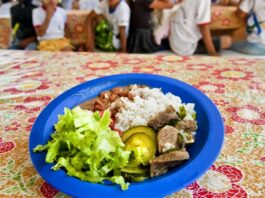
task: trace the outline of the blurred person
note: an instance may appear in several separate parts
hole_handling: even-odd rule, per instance
[[[39,50],[50,51],[72,51],[73,48],[69,40],[65,38],[65,29],[67,17],[66,12],[65,10],[57,6],[57,0],[43,0],[43,6],[41,7],[35,8],[33,11],[33,22],[37,35],[39,43],[38,48]]]
[[[63,7],[66,11],[67,9],[67,11],[72,9],[73,0],[61,0],[60,2],[62,6],[62,9]]]
[[[129,0],[129,3],[131,10],[130,30],[128,42],[128,52],[133,53],[150,53],[158,51],[161,49],[161,46],[156,43],[154,36],[154,28],[155,24],[154,23],[152,14],[155,9],[167,9],[171,8],[180,1],[162,0]]]
[[[84,10],[93,10],[98,7],[99,3],[99,0],[74,0],[73,2],[73,6],[75,9]]]
[[[239,41],[233,44],[231,49],[238,52],[246,54],[255,55],[265,55],[265,0],[242,0],[238,8],[237,13],[238,16],[247,23],[247,34],[248,32],[247,40],[243,41]]]
[[[18,4],[17,4],[11,8],[11,22],[13,30],[13,41],[9,49],[19,49],[32,50],[36,50],[37,42],[37,36],[35,30],[33,26],[32,13],[34,8],[37,8],[31,2],[31,0],[19,0]]]
[[[92,52],[95,50],[95,46],[105,51],[115,51],[117,50],[121,52],[127,52],[127,39],[129,30],[130,12],[130,8],[124,0],[103,0],[94,11],[92,11],[88,17],[87,22],[88,33],[87,48],[88,51]]]
[[[10,17],[11,15],[10,8],[11,10],[11,8],[14,4],[15,3],[11,0],[3,0],[2,3],[1,5],[0,3],[0,17]]]
[[[181,55],[185,55],[202,54],[207,53],[212,56],[219,56],[218,51],[231,47],[232,40],[230,36],[226,36],[216,37],[212,38],[209,26],[211,19],[211,0],[184,0],[180,7],[171,17],[171,21],[169,41],[171,48],[176,54]]]

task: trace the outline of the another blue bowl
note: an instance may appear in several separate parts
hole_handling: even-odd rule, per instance
[[[39,173],[46,181],[57,189],[73,197],[104,197],[108,196],[115,197],[161,197],[180,190],[197,179],[207,171],[217,158],[221,150],[224,138],[224,128],[222,119],[218,110],[208,97],[193,87],[180,81],[167,77],[157,75],[143,74],[123,74],[119,75],[114,75],[96,79],[79,85],[65,92],[52,101],[41,113],[38,117],[31,131],[29,145],[30,155],[33,163],[36,169]],[[33,148],[39,144],[46,144],[49,139],[51,134],[54,130],[54,125],[58,119],[58,115],[64,113],[64,107],[72,108],[85,101],[94,98],[101,92],[119,86],[124,86],[134,84],[146,85],[153,87],[161,88],[164,93],[170,92],[180,97],[184,103],[195,103],[195,110],[197,114],[198,128],[196,136],[196,141],[188,150],[190,155],[190,159],[178,167],[161,176],[149,179],[143,182],[137,183],[131,183],[127,191],[122,191],[118,185],[108,184],[96,184],[85,182],[73,177],[68,176],[64,170],[54,171],[50,169],[53,165],[45,163],[46,152],[38,153],[33,153]]]

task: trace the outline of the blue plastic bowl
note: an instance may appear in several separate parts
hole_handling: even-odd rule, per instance
[[[114,75],[96,79],[79,85],[65,92],[52,101],[41,113],[34,124],[30,136],[29,146],[30,154],[33,164],[39,173],[46,181],[57,189],[73,197],[104,197],[108,196],[115,197],[161,197],[180,190],[194,181],[206,172],[214,162],[218,156],[221,150],[224,138],[224,128],[222,119],[218,110],[208,97],[193,87],[180,81],[167,77],[157,75],[143,74],[123,74],[119,75]],[[64,113],[64,107],[72,108],[85,101],[94,98],[101,92],[119,86],[124,86],[134,84],[146,85],[153,87],[161,88],[164,93],[170,92],[181,97],[182,101],[186,103],[195,103],[195,110],[197,114],[198,128],[196,136],[196,141],[188,150],[190,155],[190,159],[178,167],[161,176],[149,179],[143,182],[137,183],[131,183],[127,191],[122,191],[118,185],[108,184],[96,184],[85,182],[73,177],[68,176],[64,170],[54,171],[50,169],[53,165],[45,163],[46,152],[38,153],[33,153],[33,148],[39,144],[46,144],[49,139],[51,134],[54,130],[53,126],[58,121],[58,115]]]

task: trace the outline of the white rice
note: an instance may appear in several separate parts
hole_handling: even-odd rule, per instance
[[[194,113],[194,104],[191,103],[187,104],[183,104],[180,97],[174,95],[170,93],[165,94],[160,90],[162,89],[145,87],[141,88],[134,85],[132,88],[131,93],[133,93],[135,97],[134,97],[133,101],[129,100],[128,98],[122,97],[121,100],[124,104],[124,106],[116,115],[116,121],[115,128],[120,129],[118,130],[124,131],[132,127],[142,125],[147,125],[148,121],[154,116],[161,111],[165,111],[168,106],[171,105],[178,111],[180,106],[185,106],[186,112],[187,110],[187,115],[184,119],[194,119],[190,116]]]

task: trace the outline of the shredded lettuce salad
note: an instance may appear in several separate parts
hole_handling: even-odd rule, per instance
[[[124,150],[124,145],[120,137],[117,132],[111,130],[109,126],[111,122],[110,113],[107,109],[101,117],[98,111],[94,113],[80,108],[79,106],[71,110],[66,108],[64,115],[59,115],[59,120],[57,124],[55,124],[55,131],[51,136],[51,138],[46,145],[39,145],[34,148],[34,152],[47,151],[46,158],[46,163],[55,163],[55,165],[51,168],[56,171],[63,167],[66,170],[68,175],[76,177],[84,181],[88,181],[94,183],[103,183],[104,180],[108,180],[121,186],[122,190],[128,189],[129,183],[126,183],[124,178],[121,174],[121,169],[129,164],[128,163],[130,152]]]

